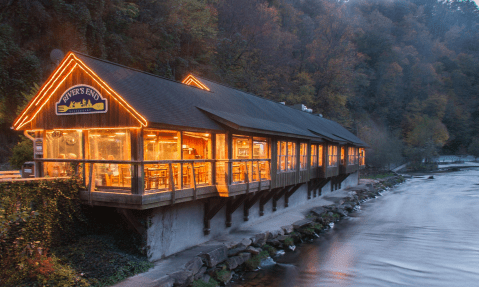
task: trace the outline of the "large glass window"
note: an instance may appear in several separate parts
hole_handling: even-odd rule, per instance
[[[364,148],[360,148],[359,151],[359,165],[361,166],[365,166],[365,150]]]
[[[353,165],[358,164],[358,149],[355,147],[348,147],[348,165]]]
[[[212,159],[211,133],[203,133],[183,132],[182,155],[184,160],[193,159],[197,160],[204,159]],[[195,162],[194,165],[195,182],[197,186],[206,185],[211,185],[212,171],[212,167],[210,162]],[[191,178],[187,178],[185,175],[191,174],[191,164],[183,164],[184,186],[191,187]]]
[[[300,169],[303,170],[307,169],[307,160],[308,156],[307,151],[308,144],[306,143],[300,143]]]
[[[296,143],[292,142],[280,141],[278,141],[278,171],[294,171],[296,168]]]
[[[82,130],[50,130],[45,132],[45,140],[43,144],[44,158],[57,159],[83,159],[82,148]],[[56,163],[49,162],[44,163],[44,172],[45,176],[56,177],[70,175],[74,172],[75,165],[67,163],[55,162]]]
[[[311,167],[313,167],[313,168],[318,166],[318,145],[311,145]]]
[[[118,161],[118,160],[127,161],[131,160],[131,150],[130,131],[126,129],[102,129],[100,130],[91,130],[88,132],[89,148],[88,154],[90,159]],[[132,176],[130,164],[106,163],[107,164],[100,163],[102,164],[95,164],[94,174],[95,186],[100,187],[116,187],[120,188],[127,187],[131,187],[131,178]]]
[[[318,148],[318,166],[323,166],[323,145],[319,145]]]
[[[287,142],[288,161],[287,165],[289,171],[294,171],[296,168],[296,143],[292,142]]]
[[[340,161],[341,165],[345,165],[345,147],[343,146],[342,145],[341,150]]]
[[[181,159],[180,150],[180,132],[175,131],[159,130],[145,130],[144,133],[143,143],[144,145],[144,160],[172,160]]]
[[[251,138],[246,136],[237,135],[233,135],[232,139],[233,151],[233,159],[252,159],[251,148]],[[236,183],[245,182],[247,176],[249,176],[248,180],[252,180],[252,175],[251,164],[246,162],[232,162],[232,181]]]
[[[215,155],[216,159],[220,160],[224,160],[227,159],[227,150],[226,135],[224,134],[216,134],[216,151]],[[226,162],[224,161],[217,161],[216,164],[216,184],[223,184],[223,185],[227,184],[226,167]]]
[[[336,167],[338,163],[338,156],[337,151],[338,153],[338,147],[334,145],[329,145],[328,148],[328,166],[332,167]]]
[[[278,141],[278,171],[286,171],[287,154],[286,143],[287,142],[282,141]]]
[[[269,141],[267,138],[253,137],[253,159],[270,159],[269,148]],[[253,163],[253,181],[258,181],[261,177],[261,180],[266,180],[270,178],[270,169],[268,161],[257,161]],[[258,172],[259,169],[259,174]]]

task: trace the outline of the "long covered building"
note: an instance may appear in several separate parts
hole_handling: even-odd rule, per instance
[[[207,238],[224,231],[222,227],[211,234],[211,221],[219,212],[224,214],[225,228],[235,225],[234,214],[241,214],[244,221],[317,197],[325,190],[333,191],[345,184],[358,184],[358,171],[364,164],[365,143],[336,122],[201,78],[189,75],[181,83],[75,52],[69,52],[14,123],[14,129],[23,131],[34,138],[35,177],[60,177],[78,173],[84,178],[86,189],[79,195],[85,203],[124,209],[150,209],[153,220],[155,215],[168,213],[201,215],[199,224],[188,221]],[[156,256],[164,256],[175,252],[162,250]],[[167,228],[159,222],[157,228]],[[158,240],[152,234],[148,240]],[[185,242],[182,246],[192,245]]]

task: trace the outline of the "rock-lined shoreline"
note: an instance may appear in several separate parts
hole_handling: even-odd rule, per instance
[[[331,228],[330,225],[351,213],[364,201],[379,196],[382,191],[406,180],[401,176],[393,176],[377,180],[363,180],[364,184],[349,188],[348,196],[331,205],[312,208],[306,218],[289,225],[279,227],[275,230],[259,233],[249,238],[245,238],[239,242],[233,242],[215,246],[206,251],[199,254],[186,263],[182,269],[170,274],[160,282],[157,282],[156,286],[202,286],[206,287],[223,286],[232,280],[237,282],[250,272],[256,270],[264,261],[280,252],[295,250],[295,245],[319,237],[321,233]]]

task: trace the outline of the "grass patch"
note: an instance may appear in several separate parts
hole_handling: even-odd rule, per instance
[[[316,223],[312,225],[312,227],[316,232],[320,232],[323,228],[323,225],[318,223]]]
[[[258,268],[261,263],[262,260],[268,257],[269,257],[269,255],[268,251],[264,250],[258,254],[249,259],[245,262],[246,269],[252,271]]]
[[[294,241],[292,237],[287,237],[286,239],[285,237],[284,244],[284,245],[289,246],[294,246]]]
[[[268,255],[272,256],[276,255],[277,251],[276,248],[273,247],[267,244],[266,243],[263,247],[263,250],[265,250],[270,254]]]

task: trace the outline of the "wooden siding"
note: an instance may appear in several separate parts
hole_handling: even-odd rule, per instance
[[[77,66],[65,79],[59,86],[30,124],[25,125],[28,129],[72,129],[95,128],[122,127],[139,127],[140,123],[115,99],[111,95],[89,75]],[[79,84],[83,84],[91,86],[98,90],[104,99],[107,99],[108,103],[107,105],[108,109],[106,113],[66,115],[56,115],[56,104],[65,91],[74,86]],[[69,66],[64,73],[65,75],[60,75],[59,82],[63,79],[71,68]],[[38,110],[38,108],[33,112],[28,116],[33,116]],[[73,61],[70,65],[76,65]]]

